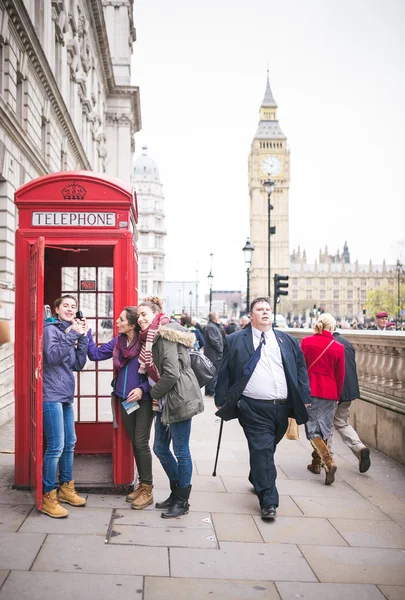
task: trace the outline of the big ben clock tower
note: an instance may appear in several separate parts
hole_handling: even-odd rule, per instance
[[[281,129],[277,119],[277,106],[270,87],[268,71],[265,95],[260,108],[260,122],[255,136],[252,142],[249,158],[250,231],[250,239],[255,248],[250,273],[250,294],[251,298],[268,294],[268,194],[263,186],[264,182],[270,179],[275,182],[271,196],[270,225],[275,227],[275,233],[271,235],[270,248],[271,290],[273,290],[273,277],[275,273],[289,275],[289,203],[288,199],[290,175],[289,151],[287,149],[287,140]]]

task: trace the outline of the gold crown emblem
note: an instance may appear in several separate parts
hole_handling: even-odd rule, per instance
[[[73,183],[65,187],[61,191],[64,200],[83,200],[87,192],[87,191],[84,187],[73,182]]]

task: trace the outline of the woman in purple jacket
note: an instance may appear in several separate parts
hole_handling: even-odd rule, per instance
[[[97,347],[94,342],[90,330],[88,334],[88,357],[93,361],[99,361],[113,358],[114,375],[116,376],[115,393],[119,400],[121,416],[132,445],[138,473],[138,483],[135,487],[134,491],[127,496],[126,501],[131,503],[132,508],[138,510],[142,509],[153,503],[152,457],[149,443],[151,427],[153,419],[152,402],[149,392],[150,388],[147,377],[139,374],[139,363],[138,358],[140,347],[138,336],[136,307],[125,307],[117,319],[118,336],[109,342]]]

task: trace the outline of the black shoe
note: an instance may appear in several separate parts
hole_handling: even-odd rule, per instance
[[[177,487],[173,494],[173,500],[171,505],[169,509],[161,514],[161,517],[165,519],[176,518],[186,514],[188,514],[190,506],[188,501],[190,494],[192,485],[184,488]]]
[[[359,460],[359,469],[360,473],[365,473],[369,469],[371,465],[370,454],[370,450],[366,447],[360,451]]]
[[[276,518],[277,514],[276,513],[276,508],[278,508],[274,505],[270,505],[270,506],[261,509],[261,516],[263,520],[268,520]]]
[[[163,509],[170,508],[170,507],[174,500],[174,492],[177,487],[179,483],[178,481],[170,481],[170,485],[171,493],[170,495],[165,501],[158,503],[155,504],[155,508],[159,509]]]

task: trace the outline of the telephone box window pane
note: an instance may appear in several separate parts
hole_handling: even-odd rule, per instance
[[[94,371],[96,367],[95,368],[96,363],[88,359],[87,360],[87,361],[83,369],[83,370],[90,371]]]
[[[100,397],[98,400],[98,422],[112,422],[111,397],[108,397]]]
[[[112,390],[111,386],[111,382],[113,378],[113,373],[109,371],[100,371],[98,374],[98,394],[101,395],[106,395],[110,394]]]
[[[98,293],[98,317],[112,317],[113,309],[113,293]]]
[[[80,267],[79,272],[79,277],[80,281],[85,280],[96,280],[97,276],[97,268],[95,267]]]
[[[77,374],[78,376],[77,372],[73,372],[74,380],[74,396],[77,396]]]
[[[113,329],[113,319],[98,319],[98,343],[105,343],[109,341],[114,338]]]
[[[96,342],[96,320],[94,319],[88,319],[87,317],[86,321],[89,329],[91,329],[92,333],[92,337],[94,342]],[[86,316],[85,314],[84,316]]]
[[[98,272],[98,291],[103,292],[113,292],[113,267],[99,267]]]
[[[78,267],[62,267],[62,293],[73,291],[77,291],[78,287]]]
[[[79,293],[79,303],[80,309],[83,313],[83,315],[87,318],[96,316],[96,294],[88,293]]]
[[[96,400],[93,396],[92,398],[81,398],[80,403],[80,421],[83,422],[85,421],[90,422],[96,422]]]
[[[101,371],[111,371],[111,380],[112,378],[113,360],[112,361],[112,358],[106,360],[98,362],[98,370]]]
[[[76,423],[78,420],[78,400],[76,396],[74,399],[73,407],[74,405],[74,419]]]
[[[81,401],[83,400],[83,396],[95,395],[96,391],[96,379],[95,372],[87,371],[82,371],[80,374],[80,391]]]

